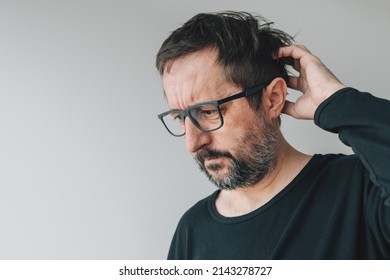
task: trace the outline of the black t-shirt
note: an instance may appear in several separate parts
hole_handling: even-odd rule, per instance
[[[390,140],[390,102],[347,88],[338,92],[327,100],[316,110],[315,123],[328,131],[336,132],[344,143],[352,147],[356,155],[315,155],[293,181],[267,203],[253,212],[242,216],[229,218],[221,216],[214,207],[218,191],[199,202],[185,213],[179,223],[171,244],[168,259],[390,259],[390,200],[389,196],[390,184]]]

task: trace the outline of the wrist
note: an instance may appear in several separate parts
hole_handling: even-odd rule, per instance
[[[347,86],[343,85],[345,84],[340,83],[336,83],[332,85],[327,85],[324,89],[321,95],[322,96],[320,100],[318,102],[317,106],[318,106],[333,95],[334,94],[340,90],[347,87]]]

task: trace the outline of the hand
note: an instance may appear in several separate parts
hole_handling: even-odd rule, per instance
[[[288,87],[292,89],[301,91],[304,94],[298,98],[295,103],[287,100],[282,112],[298,119],[313,119],[316,110],[321,103],[335,92],[345,87],[326,67],[320,60],[319,58],[311,54],[307,47],[293,45],[280,48],[277,54],[277,58],[285,58],[294,69],[299,72],[299,77],[289,76]]]

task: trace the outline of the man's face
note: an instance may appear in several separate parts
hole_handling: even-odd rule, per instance
[[[211,132],[204,132],[195,127],[188,117],[185,121],[185,138],[187,149],[191,152],[201,168],[212,182],[222,189],[233,189],[252,185],[264,178],[274,166],[276,162],[277,139],[278,131],[258,112],[254,112],[245,97],[220,105],[224,121],[224,125],[218,130]],[[170,109],[185,109],[192,105],[202,102],[221,99],[243,90],[236,85],[227,80],[220,65],[216,63],[217,52],[212,49],[204,49],[204,50],[187,55],[172,62],[169,69],[163,74],[163,84]]]

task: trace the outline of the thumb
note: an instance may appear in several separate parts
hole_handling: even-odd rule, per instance
[[[294,105],[295,107],[295,103],[290,101],[286,100],[283,108],[282,113],[286,114],[295,118],[296,117],[295,110]]]

